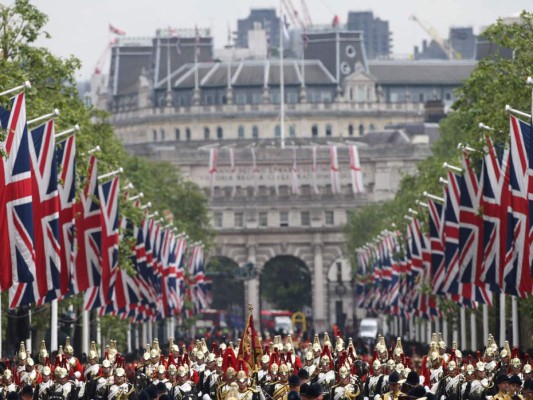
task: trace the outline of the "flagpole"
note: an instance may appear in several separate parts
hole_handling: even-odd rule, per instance
[[[26,341],[26,347],[27,351],[32,352],[32,333],[31,328],[28,333],[28,337]],[[31,319],[32,314],[31,309],[28,309],[28,316],[29,324],[30,328],[32,324],[32,317]]]
[[[449,337],[448,330],[448,326],[447,321],[445,316],[443,316],[442,326],[442,330],[443,336],[445,342],[448,342],[448,335]]]
[[[97,314],[96,317],[96,342],[100,344],[100,353],[103,358],[103,352],[105,348],[102,344],[100,320],[100,319]]]
[[[51,303],[51,315],[50,338],[50,351],[51,353],[58,350],[58,300],[54,299]]]
[[[281,0],[280,1],[280,50],[279,54],[280,60],[280,118],[281,140],[281,149],[285,148],[285,125],[284,127],[285,119],[284,94],[284,71],[283,64],[284,58],[283,54],[284,50],[284,24],[282,4]]]
[[[467,349],[466,330],[466,312],[465,307],[461,307],[460,310],[460,328],[461,340],[460,345],[463,349]]]
[[[31,88],[31,84],[29,81],[25,81],[22,85],[12,88],[0,93],[0,96],[2,96],[16,92],[26,89],[30,89]]]
[[[89,348],[89,311],[83,309],[82,314],[82,352],[88,354]]]
[[[506,337],[506,309],[505,311],[506,303],[506,297],[505,293],[502,292],[500,295],[500,339],[500,346],[503,347],[505,343]]]
[[[471,346],[470,350],[475,352],[477,349],[477,332],[476,319],[475,310],[471,308],[470,313],[471,333]]]
[[[518,308],[516,295],[511,297],[512,311],[512,340],[513,346],[519,347],[518,318]]]
[[[488,338],[489,332],[489,308],[487,304],[484,304],[483,307],[483,339]],[[471,349],[474,351],[477,349]]]

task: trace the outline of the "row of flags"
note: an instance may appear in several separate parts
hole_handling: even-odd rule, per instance
[[[351,177],[351,185],[353,194],[365,193],[365,191],[358,149],[356,145],[348,145],[349,163],[349,169]],[[332,194],[342,194],[338,153],[338,146],[334,145],[329,145],[329,167],[331,188]],[[211,195],[213,195],[216,184],[216,174],[218,170],[219,149],[216,146],[209,149],[209,165],[208,169]],[[299,171],[297,161],[297,149],[293,147],[292,152],[291,181],[291,193],[294,195],[300,195]],[[317,160],[317,146],[311,147],[312,163],[311,169],[312,173],[312,188],[313,194],[320,195],[317,176],[318,171]],[[258,190],[259,170],[257,164],[256,151],[255,147],[250,147],[252,164],[250,169],[253,174],[253,183],[255,196],[258,194]],[[234,148],[227,148],[229,155],[230,170],[233,182],[237,182],[236,175],[236,168]],[[279,172],[275,167],[274,172],[274,184],[277,192],[279,195]],[[234,184],[233,194],[234,196],[236,188]]]
[[[440,178],[445,187],[442,197],[426,193],[427,203],[419,202],[421,212],[410,209],[406,231],[384,231],[372,242],[356,250],[359,275],[356,293],[358,306],[398,315],[413,315],[430,318],[438,315],[437,296],[451,299],[463,306],[475,308],[479,304],[492,305],[492,293],[503,293],[514,296],[527,297],[533,293],[533,137],[531,124],[510,115],[510,144],[501,150],[495,146],[488,131],[484,133],[485,145],[484,154],[463,145],[460,167],[444,164],[448,171],[446,179]],[[426,230],[420,229],[424,223]]]
[[[9,291],[9,308],[30,304],[38,305],[84,292],[84,310],[98,309],[101,315],[110,313],[134,320],[157,319],[179,314],[184,308],[186,299],[193,303],[193,313],[208,307],[204,270],[203,247],[200,243],[187,244],[186,235],[176,233],[172,224],[154,214],[148,214],[147,206],[141,206],[138,195],[129,197],[128,188],[120,188],[120,170],[98,176],[98,159],[91,153],[88,164],[88,171],[77,200],[76,169],[76,135],[54,134],[54,120],[50,119],[33,129],[27,130],[25,95],[23,91],[12,98],[10,111],[0,107],[0,124],[5,133],[5,140],[0,142],[0,238],[3,250],[0,254],[0,291]],[[134,201],[144,212],[143,221],[139,227],[119,213],[119,200],[122,195],[124,201]],[[119,266],[119,247],[132,242],[136,245],[129,250],[133,270],[128,273]]]

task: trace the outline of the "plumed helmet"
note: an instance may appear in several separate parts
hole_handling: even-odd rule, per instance
[[[28,356],[26,351],[24,342],[22,340],[20,343],[18,355],[18,359],[21,360],[26,360],[27,356]]]
[[[3,378],[7,380],[8,379],[12,379],[13,377],[12,373],[10,369],[5,369],[3,373]]]
[[[187,375],[188,371],[186,370],[184,366],[179,366],[177,370],[177,372],[178,376],[182,377],[186,375]]]
[[[323,340],[324,346],[327,346],[331,348],[332,346],[331,340],[330,340],[328,332],[324,332]]]
[[[500,353],[500,358],[510,357],[511,355],[511,351],[510,346],[508,341],[506,340],[504,344],[504,346]]]
[[[207,357],[207,363],[215,362],[216,360],[216,355],[213,353],[209,353]]]
[[[399,374],[402,376],[403,375],[404,365],[401,363],[399,363],[395,365],[394,370]]]
[[[307,351],[305,354],[305,360],[306,360],[310,361],[314,359],[314,355],[313,355],[312,351]]]
[[[339,375],[341,378],[345,378],[349,376],[350,374],[349,370],[345,367],[347,366],[341,366],[343,367],[339,368]]]
[[[381,363],[379,359],[377,359],[373,361],[372,365],[374,370],[379,370],[377,369],[381,368]]]
[[[47,376],[51,375],[51,368],[48,366],[44,366],[42,370],[42,374],[43,376]]]
[[[473,365],[472,364],[468,364],[466,367],[466,372],[468,375],[472,375],[475,371],[475,369]]]
[[[115,372],[115,376],[120,377],[121,377],[125,376],[125,369],[121,367],[120,367],[118,368],[117,368]]]
[[[484,363],[481,361],[480,361],[476,363],[476,370],[481,372],[485,371],[485,363]]]
[[[31,366],[33,367],[34,365],[34,360],[31,358],[27,358],[26,363],[26,365]]]
[[[269,370],[272,373],[277,373],[279,369],[279,367],[277,363],[273,362],[274,363],[271,363]]]
[[[339,336],[337,336],[336,339],[335,350],[338,352],[342,352],[344,349],[344,340]]]
[[[90,348],[88,356],[89,359],[98,359],[98,353],[95,341],[91,341]]]
[[[65,354],[72,355],[73,355],[74,351],[74,350],[70,342],[70,338],[68,335],[66,338],[65,345],[63,349],[65,353]]]
[[[39,356],[44,358],[49,357],[49,354],[46,347],[46,343],[44,339],[43,341],[42,339],[39,354]]]
[[[177,373],[177,368],[175,364],[170,364],[168,367],[168,371],[169,375],[176,375]]]
[[[402,344],[401,339],[401,337],[398,337],[396,343],[394,350],[394,355],[400,357],[404,353]]]
[[[217,367],[222,367],[223,363],[223,357],[217,357],[216,362]]]
[[[321,347],[319,338],[318,334],[315,334],[313,341],[313,345],[312,347],[314,352],[321,352]]]
[[[105,368],[109,368],[111,367],[111,363],[108,359],[104,359],[102,362],[102,367]]]
[[[229,378],[233,378],[236,374],[236,370],[232,367],[231,366],[227,368],[226,373],[226,377]]]
[[[160,374],[165,374],[166,370],[165,371],[165,366],[163,365],[159,365],[157,368],[157,373]]]
[[[288,374],[289,370],[289,366],[288,368],[287,364],[281,364],[281,367],[280,365],[279,370],[280,374]]]
[[[261,359],[261,362],[267,364],[269,363],[270,359],[269,355],[265,354],[264,354]]]
[[[243,382],[245,382],[248,378],[247,374],[246,373],[244,370],[239,370],[236,377],[238,381]]]
[[[387,360],[386,364],[389,369],[390,370],[391,370],[395,369],[395,365],[396,365],[395,361],[391,359],[390,359],[388,360]]]
[[[67,369],[62,367],[56,367],[54,373],[55,377],[58,378],[66,378],[68,374]]]

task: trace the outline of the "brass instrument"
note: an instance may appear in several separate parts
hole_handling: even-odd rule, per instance
[[[132,384],[130,390],[126,392],[119,389],[119,393],[117,395],[115,399],[118,400],[127,400],[131,394],[136,390]]]

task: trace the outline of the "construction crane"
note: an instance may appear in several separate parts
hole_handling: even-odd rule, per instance
[[[460,59],[461,57],[459,53],[455,51],[449,42],[441,38],[437,31],[434,27],[427,23],[425,23],[418,19],[415,15],[411,15],[409,18],[419,24],[426,33],[430,36],[432,40],[436,42],[439,46],[451,60],[456,59]]]
[[[304,32],[306,29],[306,25],[302,19],[301,18],[298,12],[294,6],[291,0],[282,0],[282,4],[286,10],[290,19],[292,24],[298,28],[302,29]]]
[[[305,0],[301,0],[301,6],[305,23],[307,27],[312,27],[313,23],[312,22],[308,8]]]

